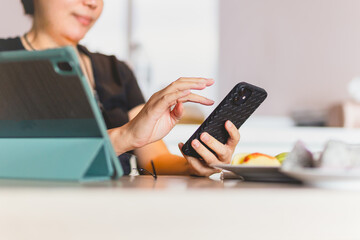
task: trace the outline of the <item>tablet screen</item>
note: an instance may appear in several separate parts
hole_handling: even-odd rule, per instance
[[[62,74],[55,71],[52,63],[48,60],[31,60],[33,61],[13,62],[0,62],[0,137],[101,137],[101,133],[82,84],[79,78],[76,74]]]

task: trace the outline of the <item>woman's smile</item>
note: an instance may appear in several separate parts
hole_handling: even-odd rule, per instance
[[[84,26],[86,27],[92,24],[93,20],[93,19],[94,18],[83,15],[77,14],[73,14],[77,20],[79,22]]]

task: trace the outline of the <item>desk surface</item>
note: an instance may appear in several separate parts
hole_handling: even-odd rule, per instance
[[[282,184],[248,183],[235,180],[217,181],[205,178],[161,176],[155,182],[151,176],[140,176],[134,178],[124,177],[117,181],[88,183],[0,180],[0,239],[112,239],[116,238],[123,239],[222,239],[230,237],[249,239],[360,239],[360,192],[327,190],[310,188],[300,185]]]

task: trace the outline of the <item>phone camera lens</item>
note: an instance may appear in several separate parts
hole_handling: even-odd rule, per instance
[[[239,89],[237,94],[235,95],[233,100],[235,105],[241,105],[245,103],[248,99],[251,96],[252,92],[250,89],[243,87]]]
[[[239,105],[241,105],[242,99],[243,96],[242,96],[238,94],[235,95],[233,100],[234,104]]]

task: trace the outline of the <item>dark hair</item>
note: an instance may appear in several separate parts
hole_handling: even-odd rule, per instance
[[[23,6],[25,14],[30,15],[34,15],[34,4],[33,0],[21,0],[21,2]]]

